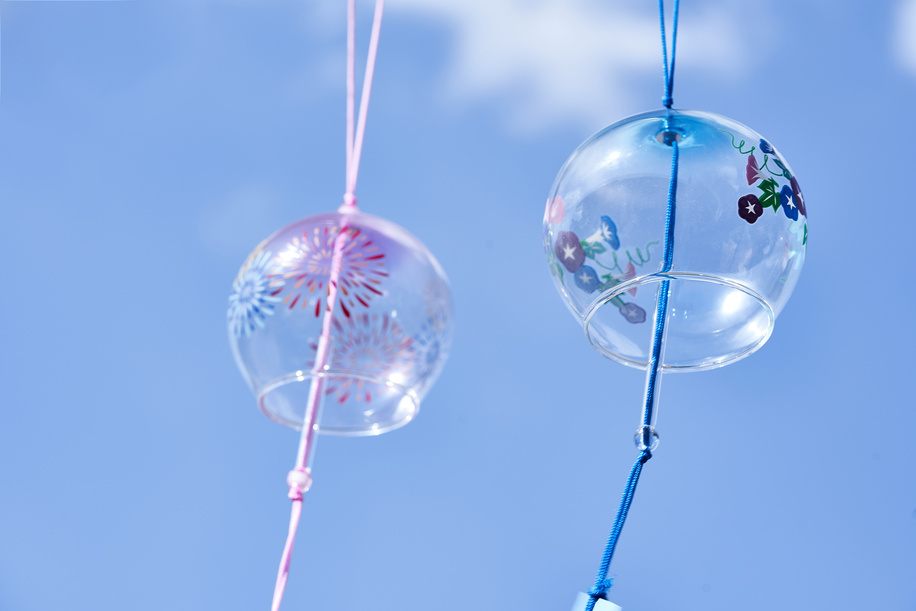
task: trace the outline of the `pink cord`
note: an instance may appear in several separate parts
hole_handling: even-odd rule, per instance
[[[292,512],[287,541],[282,554],[280,567],[275,588],[272,606],[272,611],[278,611],[283,597],[288,576],[292,552],[295,541],[296,532],[301,514],[302,499],[292,501]]]
[[[343,206],[356,207],[355,192],[365,131],[365,126],[376,60],[378,44],[384,4],[384,0],[377,0],[371,34],[366,68],[361,96],[358,121],[356,125],[355,138],[353,132],[353,116],[355,80],[353,41],[355,37],[355,0],[349,0],[348,23],[348,96],[347,105],[348,113],[347,145],[348,149],[347,156],[348,160],[346,182],[346,192]]]
[[[347,171],[345,192],[352,197],[352,191],[350,187],[349,175],[353,160],[354,122],[355,78],[355,0],[348,0],[347,59],[347,95],[346,108],[347,112],[346,155],[346,171]]]
[[[317,348],[309,393],[295,466],[288,476],[287,481],[290,487],[289,495],[292,505],[288,537],[282,555],[271,610],[278,611],[285,592],[296,534],[301,516],[303,494],[311,487],[310,461],[314,448],[313,438],[318,427],[324,383],[323,373],[328,360],[331,330],[337,297],[338,283],[344,247],[349,233],[348,223],[343,223],[334,243],[332,260],[328,283],[328,300]],[[377,0],[359,112],[359,120],[354,132],[355,64],[355,0],[348,0],[347,81],[347,132],[346,153],[347,157],[346,190],[341,211],[358,209],[354,193],[356,186],[367,113],[378,43],[384,0]]]

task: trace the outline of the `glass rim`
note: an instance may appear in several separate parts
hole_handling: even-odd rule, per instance
[[[742,292],[757,302],[766,314],[769,323],[766,330],[757,340],[740,350],[696,363],[690,363],[683,365],[669,365],[662,362],[661,370],[667,373],[703,371],[719,368],[738,361],[754,353],[768,341],[775,326],[776,312],[766,299],[756,291],[741,282],[721,276],[692,272],[669,271],[643,275],[620,283],[602,293],[589,305],[584,314],[579,317],[587,338],[594,349],[604,356],[616,362],[638,369],[646,369],[649,361],[641,361],[626,357],[610,350],[595,338],[591,329],[591,323],[593,318],[601,308],[617,297],[636,287],[657,283],[667,280],[675,282],[700,282],[720,285]],[[655,319],[653,308],[651,320]]]
[[[268,395],[282,387],[292,384],[307,382],[311,383],[314,378],[339,379],[352,379],[367,382],[393,390],[405,398],[409,399],[412,407],[402,418],[390,419],[383,423],[376,422],[369,425],[337,426],[330,426],[321,422],[322,414],[319,414],[316,433],[325,435],[354,437],[374,436],[400,428],[414,419],[419,412],[421,403],[416,393],[412,390],[391,380],[364,375],[350,371],[329,369],[321,372],[302,370],[286,374],[263,384],[256,392],[258,409],[270,419],[282,425],[298,430],[302,429],[302,421],[289,419],[268,408],[266,402]],[[321,408],[324,412],[324,402],[327,398],[323,398]]]

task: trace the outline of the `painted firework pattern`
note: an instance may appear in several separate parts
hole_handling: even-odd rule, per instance
[[[233,283],[233,289],[230,296],[227,315],[230,327],[236,337],[249,336],[256,328],[263,328],[266,317],[273,315],[275,307],[280,303],[279,293],[283,290],[285,282],[283,278],[273,273],[271,251],[256,250],[243,264]]]
[[[340,403],[344,403],[350,399],[372,403],[373,393],[380,385],[362,378],[391,382],[408,387],[412,385],[417,358],[415,342],[389,314],[359,313],[343,319],[334,317],[330,359],[334,370],[342,372],[358,372],[360,378],[348,376],[331,377],[325,391],[328,396],[332,396]],[[313,351],[317,351],[317,341],[309,343]],[[314,361],[310,361],[307,367],[314,368]]]
[[[311,308],[315,317],[319,317],[326,306],[329,290],[329,281],[335,245],[341,230],[339,226],[313,228],[294,238],[276,258],[278,271],[287,283],[286,292],[282,302],[290,309],[296,307]],[[353,312],[360,308],[368,308],[372,297],[382,295],[381,283],[389,275],[385,269],[385,255],[367,233],[357,228],[347,228],[343,237],[337,303],[345,316],[349,318]]]
[[[370,403],[384,387],[370,380],[387,381],[409,387],[434,375],[448,346],[450,299],[445,287],[431,280],[423,291],[425,319],[415,335],[410,336],[391,314],[366,311],[371,306],[373,298],[383,294],[384,280],[389,277],[384,253],[367,233],[358,228],[347,228],[338,246],[341,250],[341,263],[335,315],[332,320],[330,363],[332,369],[339,372],[358,373],[359,377],[343,376],[329,378],[325,393],[341,404],[351,400]],[[328,285],[335,246],[341,234],[340,226],[311,228],[292,239],[274,257],[270,251],[258,250],[247,259],[234,282],[228,313],[231,328],[237,337],[249,336],[258,328],[265,328],[265,319],[281,307],[306,309],[305,315],[319,317],[327,309]],[[308,342],[313,358],[306,366],[313,369],[317,340]]]
[[[417,372],[419,380],[426,380],[434,374],[437,368],[444,360],[444,354],[448,349],[448,341],[449,297],[443,285],[439,283],[429,282],[424,291],[424,297],[426,318],[414,340],[414,346],[417,357]]]

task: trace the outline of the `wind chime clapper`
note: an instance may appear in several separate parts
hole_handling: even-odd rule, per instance
[[[593,609],[595,611],[622,611],[623,608],[605,599],[598,599],[595,603]],[[589,595],[580,592],[576,597],[571,611],[584,611],[588,605],[589,599]]]
[[[767,341],[798,280],[805,259],[807,242],[807,210],[798,180],[785,158],[768,140],[739,122],[711,113],[671,108],[678,5],[675,1],[670,66],[665,43],[664,6],[659,2],[665,75],[664,108],[623,119],[591,136],[571,155],[559,173],[548,196],[544,218],[544,247],[554,284],[596,351],[612,360],[647,371],[643,416],[634,438],[640,456],[631,471],[593,589],[577,598],[572,611],[616,611],[621,608],[605,599],[613,581],[608,578],[609,566],[634,495],[641,469],[658,444],[655,422],[662,373],[699,371],[721,367],[751,355]]]
[[[280,230],[259,244],[244,262],[233,283],[228,312],[229,338],[234,357],[262,412],[276,422],[301,431],[297,458],[287,478],[292,507],[289,532],[280,563],[271,609],[278,610],[284,594],[304,494],[311,486],[316,433],[345,436],[377,435],[403,426],[417,415],[420,404],[441,371],[449,351],[453,328],[452,299],[446,274],[428,249],[406,230],[382,218],[362,213],[356,204],[355,189],[384,1],[377,0],[358,121],[354,122],[354,71],[355,1],[348,0],[346,186],[344,201],[337,211],[304,218]]]

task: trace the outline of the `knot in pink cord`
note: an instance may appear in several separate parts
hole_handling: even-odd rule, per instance
[[[303,493],[309,490],[312,483],[312,479],[308,470],[301,468],[297,468],[290,471],[287,478],[287,482],[290,488],[288,496],[292,501],[301,501],[303,498]]]
[[[353,208],[357,207],[357,199],[352,192],[346,192],[343,197],[343,207],[348,208]]]
[[[348,0],[347,53],[347,117],[345,194],[338,213],[358,213],[357,201],[354,192],[356,187],[372,80],[377,51],[382,16],[385,0],[377,0],[370,41],[360,105],[358,122],[354,125],[355,80],[355,0]],[[316,414],[311,423],[304,423],[296,467],[288,475],[289,497],[292,501],[289,532],[280,563],[271,611],[279,611],[285,590],[296,533],[301,516],[303,494],[310,489],[312,480],[308,464],[311,447],[311,435],[316,431],[317,418]],[[327,344],[335,301],[343,244],[341,238],[347,235],[345,222],[335,243],[329,281],[328,302],[319,346]],[[318,404],[311,396],[307,413],[317,414]],[[316,354],[316,367],[320,360]]]

